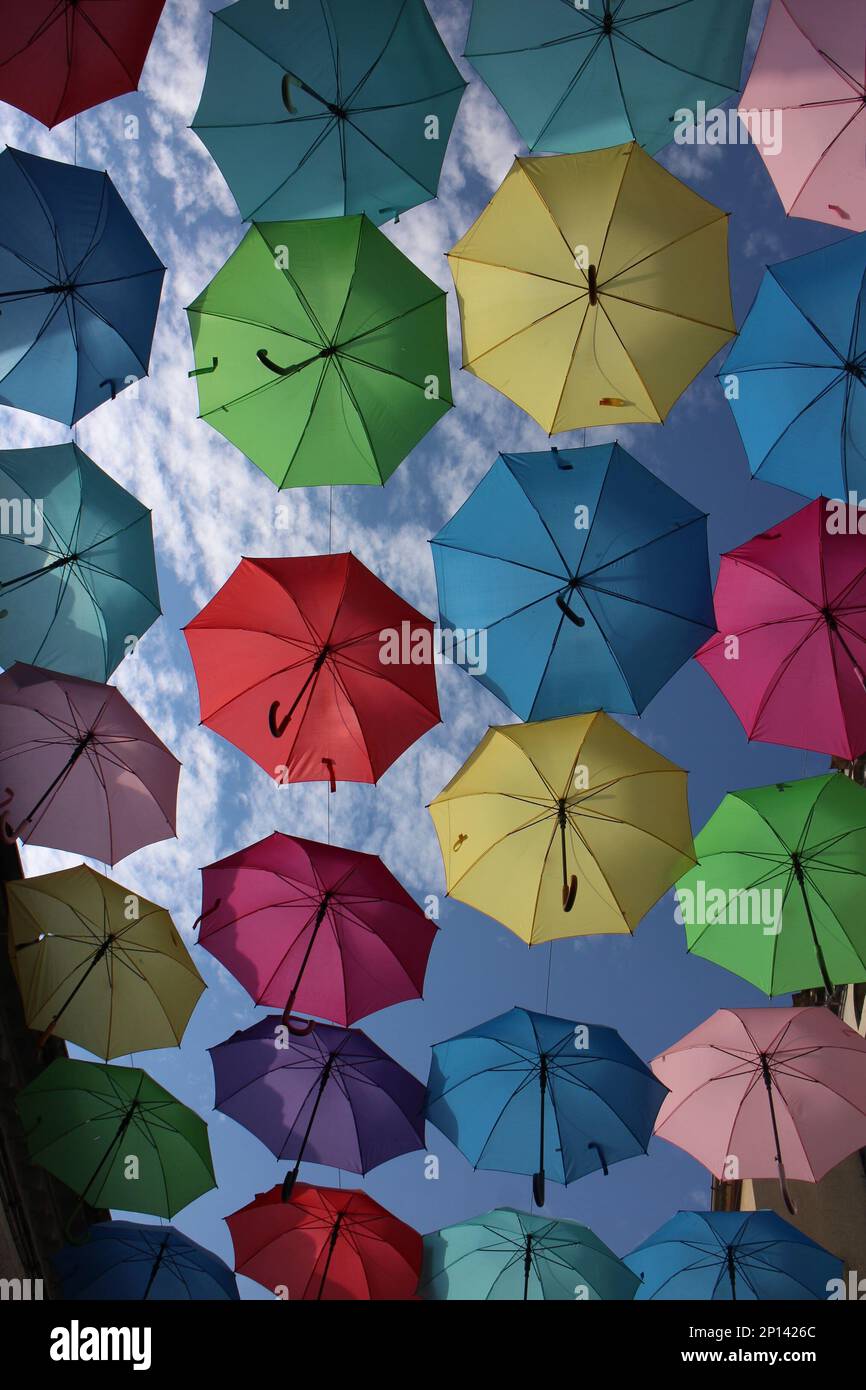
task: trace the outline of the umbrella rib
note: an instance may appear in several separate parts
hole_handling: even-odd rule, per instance
[[[392,165],[408,178],[413,183],[424,190],[432,198],[437,197],[437,189],[431,189],[409,170],[404,167],[394,156],[390,154],[381,146],[365,131],[351,119],[351,113],[345,119],[344,126],[351,126],[370,146],[376,150]],[[341,135],[343,135],[343,129],[341,125]]]
[[[464,367],[471,368],[487,356],[508,344],[523,334],[552,318],[554,315],[571,308],[580,301],[583,296],[579,294],[576,298],[545,313],[528,323],[523,325],[510,334],[504,339],[490,346],[464,362]]]
[[[565,286],[572,290],[580,291],[577,298],[588,297],[588,288],[576,282],[544,274],[539,271],[483,260],[452,251],[446,253],[446,259],[482,266],[489,269],[505,270],[513,274],[522,275],[535,279],[541,279],[547,282]],[[574,300],[561,307],[568,307],[578,300]]]
[[[531,148],[536,149],[542,145],[543,138],[558,115],[595,57],[606,38],[603,28],[598,26],[594,38],[588,28],[581,34],[569,36],[572,40],[592,38],[592,47],[583,57],[561,96],[555,103],[553,108],[532,143]],[[538,51],[531,48],[517,51],[528,52]],[[480,54],[476,56],[500,56],[492,54]]]
[[[563,576],[557,574],[509,557],[501,556],[454,544],[450,541],[437,538],[431,539],[430,544],[478,557],[515,566],[533,573],[541,574],[559,581]]]
[[[341,105],[348,107],[366,84],[379,64],[383,59],[391,44],[406,10],[407,0],[400,0],[400,5],[389,32],[378,54],[356,84],[343,100]]]

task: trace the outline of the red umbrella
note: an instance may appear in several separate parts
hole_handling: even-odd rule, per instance
[[[404,601],[351,554],[297,558],[243,559],[224,586],[184,630],[198,681],[202,722],[252,757],[267,772],[282,782],[329,781],[333,791],[337,781],[376,782],[401,753],[439,721],[431,622]]]
[[[847,517],[849,509],[820,497],[773,528],[722,556],[714,599],[718,632],[695,655],[725,696],[751,739],[855,759],[866,750],[866,540]],[[847,515],[843,525],[836,520],[840,510]]]
[[[0,98],[51,127],[93,106],[136,89],[147,53],[166,0],[24,0],[0,0]]]
[[[344,1026],[388,1006],[421,996],[426,967],[436,928],[377,856],[276,833],[203,869],[200,943],[230,970],[259,1005],[284,1007],[286,1019],[294,1008]]]
[[[289,1200],[283,1202],[279,1185],[226,1218],[235,1251],[235,1270],[275,1292],[285,1289],[290,1300],[406,1301],[414,1298],[420,1274],[423,1248],[421,1235],[388,1212],[362,1191],[333,1189],[297,1183]]]

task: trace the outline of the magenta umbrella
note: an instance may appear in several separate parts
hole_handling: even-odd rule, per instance
[[[421,995],[427,963],[436,928],[376,855],[276,833],[203,869],[200,942],[233,973],[257,1004],[283,1007],[286,1020],[294,1009],[346,1026],[378,1010]]]
[[[696,658],[724,693],[751,739],[853,759],[866,752],[866,538],[848,523],[848,507],[819,498],[775,527],[722,556],[714,598],[718,632],[696,654]]]
[[[18,663],[0,676],[0,811],[4,837],[79,854],[113,865],[140,847],[174,836],[180,764],[115,687]]]
[[[866,141],[866,35],[863,0],[773,0],[751,74],[740,103],[741,119],[745,119],[787,213],[855,231],[866,230],[866,180],[864,176],[864,145]]]
[[[669,1089],[658,1116],[654,1133],[688,1152],[719,1178],[779,1178],[788,1208],[794,1210],[785,1186],[786,1177],[815,1183],[851,1153],[866,1145],[866,1040],[825,1007],[775,1008],[720,1010],[651,1063],[654,1073]]]

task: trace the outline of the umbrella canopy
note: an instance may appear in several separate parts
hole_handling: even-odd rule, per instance
[[[6,668],[18,660],[98,681],[106,681],[128,652],[131,639],[139,639],[161,615],[150,511],[103,472],[73,443],[54,446],[0,452],[0,487],[13,526],[0,532],[0,663]]]
[[[576,6],[571,0],[475,0],[465,54],[505,108],[530,149],[564,153],[593,150],[634,139],[652,154],[672,140],[674,113],[702,101],[711,108],[739,91],[742,60],[753,0],[689,0],[672,8],[670,0],[589,0]]]
[[[64,1038],[107,1060],[147,1049],[179,1046],[193,1010],[205,986],[166,910],[82,864],[69,869],[6,883],[10,958],[22,998],[27,1026]]]
[[[841,1276],[844,1263],[772,1211],[742,1212],[679,1212],[625,1258],[625,1262],[641,1280],[635,1300],[744,1301],[801,1301],[826,1299],[829,1281]]]
[[[292,1191],[302,1159],[363,1174],[391,1159],[424,1147],[424,1086],[362,1032],[320,1024],[304,1035],[289,1034],[279,1015],[269,1015],[210,1050],[215,1080],[215,1106],[254,1134],[280,1159],[296,1160],[283,1185],[286,1195]]]
[[[452,404],[447,337],[445,292],[432,282],[364,216],[311,221],[257,223],[187,311],[195,356],[200,416],[246,454],[280,488],[330,484],[382,484]]]
[[[258,1005],[283,1006],[286,1020],[294,1009],[344,1026],[388,1006],[421,996],[428,957],[437,930],[377,856],[274,832],[271,836],[202,869],[202,914],[199,941],[238,979]]]
[[[848,498],[849,490],[866,491],[866,237],[865,233],[769,268],[738,338],[723,366],[722,381],[754,475],[764,480],[806,495]]]
[[[88,1205],[169,1217],[216,1186],[205,1122],[141,1070],[61,1058],[56,1059],[20,1092],[16,1100],[31,1159],[67,1185]]]
[[[695,861],[687,800],[686,773],[600,712],[563,719],[491,728],[457,774],[429,806],[443,856],[448,894],[500,921],[529,945],[569,936],[633,932],[644,914]]]
[[[225,585],[184,630],[197,678],[202,722],[242,750],[278,781],[340,781],[375,782],[409,746],[440,721],[430,622],[383,583],[350,553],[295,558],[243,559]]]
[[[504,1207],[425,1236],[420,1293],[425,1300],[554,1300],[565,1301],[632,1300],[638,1280],[589,1228],[571,1220],[554,1220]]]
[[[422,1241],[419,1233],[400,1221],[363,1192],[297,1184],[290,1201],[283,1201],[279,1185],[226,1218],[235,1251],[235,1269],[290,1301],[407,1301],[415,1296],[422,1258]]]
[[[532,1175],[535,1205],[544,1206],[545,1176],[564,1185],[599,1169],[606,1174],[610,1165],[645,1152],[666,1090],[614,1029],[599,1025],[575,1022],[516,1008],[434,1047],[428,1086],[427,1118],[478,1168]]]
[[[6,837],[86,856],[113,865],[138,848],[176,836],[176,809],[180,764],[116,688],[18,663],[0,676],[0,812]]]
[[[459,633],[486,633],[486,670],[478,669],[477,678],[523,719],[536,720],[600,709],[637,714],[714,630],[705,516],[615,444],[577,450],[500,456],[469,498],[432,540],[442,628]],[[455,654],[465,661],[466,638]]]
[[[0,249],[0,403],[71,425],[146,375],[165,269],[106,173],[52,161],[6,147],[0,154],[0,204],[4,209],[3,245]]]
[[[90,1226],[85,1245],[64,1247],[54,1258],[53,1265],[62,1286],[62,1297],[68,1301],[108,1301],[121,1300],[144,1301],[238,1301],[239,1295],[234,1274],[221,1259],[173,1227],[145,1225],[119,1219]]]
[[[836,529],[831,516],[832,505],[821,497],[778,525],[722,556],[714,597],[718,632],[695,655],[729,702],[750,739],[836,755],[845,760],[856,759],[866,748],[866,534]]]
[[[779,111],[785,135],[778,145],[758,123],[749,122],[750,132],[782,201],[787,214],[859,231],[866,230],[866,188],[863,177],[863,152],[866,139],[866,48],[861,0],[824,0],[817,6],[810,0],[772,0],[758,51],[741,102],[741,113]]]
[[[866,875],[866,791],[839,772],[822,776],[729,794],[696,839],[697,864],[677,885],[680,913],[685,925],[689,950],[740,975],[771,996],[817,987],[832,991],[835,985],[866,979],[866,930],[861,909]]]
[[[789,1209],[794,1210],[785,1186],[786,1177],[815,1183],[851,1153],[866,1144],[866,1040],[825,1007],[722,1009],[652,1061],[654,1073],[669,1089],[656,1124],[656,1134],[690,1153],[719,1178],[779,1178]]]
[[[0,98],[51,127],[85,110],[136,89],[165,0],[51,0],[2,0],[0,7]]]
[[[359,9],[357,0],[292,0],[290,9],[242,0],[215,13],[204,89],[192,126],[221,169],[244,219],[332,217],[363,213],[378,224],[436,196],[442,161],[465,86],[422,0],[378,0]]]
[[[517,159],[492,201],[448,255],[461,311],[464,367],[514,401],[550,434],[581,427],[663,421],[683,391],[734,333],[727,258],[727,215],[679,181],[632,142],[578,155]]]

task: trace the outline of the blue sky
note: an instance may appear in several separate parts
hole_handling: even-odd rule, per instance
[[[242,455],[197,418],[185,308],[239,242],[244,230],[221,175],[189,127],[203,79],[211,17],[204,0],[168,0],[139,92],[84,115],[78,121],[78,162],[107,169],[168,268],[150,378],[82,421],[77,439],[96,462],[153,509],[164,616],[115,675],[116,683],[183,761],[177,840],[135,853],[113,872],[119,881],[167,906],[186,938],[199,911],[200,867],[275,830],[325,839],[327,790],[321,785],[277,789],[259,768],[197,723],[197,696],[181,627],[228,577],[241,555],[303,555],[328,549],[328,490],[278,492]],[[426,1078],[430,1044],[516,1005],[616,1027],[647,1060],[719,1007],[766,1003],[748,984],[686,953],[671,893],[645,918],[634,938],[587,938],[529,950],[499,925],[445,898],[441,860],[426,807],[492,724],[514,717],[464,671],[439,668],[443,723],[406,754],[375,787],[341,786],[331,801],[332,841],[379,853],[416,898],[443,894],[439,936],[433,948],[424,1000],[398,1006],[363,1023],[365,1030],[419,1077]],[[459,323],[445,253],[478,214],[523,146],[503,112],[461,58],[470,0],[427,0],[444,38],[470,83],[458,117],[436,202],[406,214],[385,232],[448,292],[455,408],[381,489],[334,490],[333,549],[350,549],[421,610],[435,617],[435,587],[428,543],[501,451],[544,449],[547,436],[504,398],[459,369]],[[625,427],[615,437],[643,463],[707,513],[714,573],[719,554],[804,505],[790,492],[752,481],[732,417],[716,378],[719,358],[703,372],[662,426]],[[259,1016],[244,992],[205,952],[192,948],[208,987],[179,1051],[142,1054],[134,1059],[208,1120],[219,1187],[179,1214],[174,1224],[230,1260],[232,1250],[222,1218],[277,1182],[285,1170],[253,1136],[215,1111],[208,1048]],[[818,773],[827,759],[747,742],[740,725],[710,680],[692,661],[628,727],[689,771],[692,820],[697,832],[728,789]],[[763,164],[750,146],[668,147],[661,162],[731,214],[731,269],[737,323],[746,314],[766,265],[838,240],[841,234],[817,223],[786,219]],[[708,1205],[709,1175],[679,1150],[653,1139],[649,1154],[564,1188],[549,1184],[546,1211],[585,1221],[620,1254],[633,1248],[677,1209]],[[360,1178],[343,1176],[425,1233],[501,1204],[529,1208],[530,1178],[474,1171],[432,1127],[428,1147],[441,1161],[438,1181],[424,1179],[424,1153],[406,1156]],[[67,161],[74,155],[71,121],[50,132],[0,103],[0,136],[10,145]],[[58,425],[0,407],[3,448],[54,443],[70,436]],[[72,864],[73,856],[27,848],[28,875]],[[757,0],[747,61],[751,59],[768,0]],[[306,1180],[336,1184],[336,1172],[306,1164]],[[243,1297],[268,1297],[266,1291],[241,1278]],[[556,437],[559,447],[579,447],[580,433]],[[289,505],[289,529],[277,527],[278,507]],[[132,114],[139,120],[138,139],[126,139]],[[601,430],[588,432],[588,444],[614,437]]]

